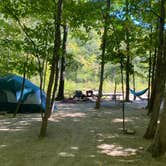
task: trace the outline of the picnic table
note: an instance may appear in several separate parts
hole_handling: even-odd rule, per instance
[[[102,98],[104,96],[109,97],[110,96],[112,100],[116,100],[119,99],[120,100],[122,96],[122,93],[118,92],[116,93],[102,93]],[[97,97],[98,95],[98,91],[94,91],[91,90],[87,91],[86,90],[86,95],[89,97]]]

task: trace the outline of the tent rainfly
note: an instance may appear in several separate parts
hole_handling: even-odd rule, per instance
[[[21,88],[23,80],[23,78],[19,76],[15,75],[6,75],[8,76],[0,77],[0,111],[14,112],[17,106],[18,101],[20,100],[21,92]],[[36,112],[45,111],[46,107],[46,95],[42,90],[41,94],[43,95],[40,95],[40,88],[29,81],[30,80],[25,79],[25,83],[23,93],[22,99],[22,103],[19,113],[34,112]]]

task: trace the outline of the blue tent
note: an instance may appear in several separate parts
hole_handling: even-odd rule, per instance
[[[15,75],[6,75],[8,76],[0,77],[0,111],[5,111],[14,112],[15,109],[20,98],[21,92],[21,88],[23,80],[23,78],[19,76]],[[42,97],[41,99],[40,92],[40,88],[31,82],[29,80],[25,79],[25,85],[24,87],[22,99],[21,99],[23,104],[22,104],[20,109],[19,112],[40,112],[40,110],[45,111],[46,107],[46,95],[42,90]]]

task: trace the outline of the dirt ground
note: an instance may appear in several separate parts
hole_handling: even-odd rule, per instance
[[[142,102],[138,101],[131,103],[126,103],[125,108],[125,122],[126,128],[131,129],[136,131],[135,135],[127,135],[122,132],[122,116],[121,103],[117,102],[103,101],[100,110],[94,110],[95,102],[65,103],[57,103],[58,110],[54,112],[52,116],[49,120],[47,138],[42,140],[37,139],[40,128],[41,120],[40,114],[19,114],[16,118],[12,118],[12,115],[8,114],[4,115],[0,115],[0,166],[129,166],[166,166],[166,156],[158,159],[153,159],[150,154],[146,151],[151,142],[143,139],[143,135],[146,129],[148,122],[147,112],[144,108],[146,105],[146,101]]]

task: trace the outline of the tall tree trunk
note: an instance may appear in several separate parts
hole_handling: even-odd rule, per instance
[[[124,95],[124,83],[123,79],[124,81],[123,76],[123,58],[122,56],[120,62],[121,76],[121,84],[122,88],[121,86],[122,92],[122,113],[123,117],[122,115],[123,119],[123,124],[122,127],[124,133],[126,129],[125,124],[125,103],[124,98],[125,100]]]
[[[133,90],[135,91],[136,90],[135,85],[135,71],[133,71]],[[133,94],[133,99],[136,100],[136,96],[134,95]]]
[[[154,157],[158,157],[164,155],[166,151],[166,125],[165,127],[166,119],[166,90],[164,89],[163,88],[164,94],[164,103],[162,111],[160,115],[160,124],[159,122],[157,130],[155,134],[154,143],[150,146],[152,150],[151,150],[153,158]],[[164,52],[163,55],[162,68],[161,67],[163,74],[164,72],[164,77],[166,81],[166,72],[165,74],[166,68],[166,31],[164,31],[165,33],[164,32],[164,37],[165,41],[164,39],[163,52]],[[164,6],[165,8],[165,1],[161,1],[161,7],[162,5],[165,10]],[[165,83],[164,85],[166,86]]]
[[[44,66],[44,70],[43,83],[43,88],[42,88],[45,92],[46,83],[46,79],[47,69],[48,63],[47,56],[45,62]]]
[[[156,70],[157,56],[157,48],[155,48],[155,51],[153,59],[152,67],[152,71],[151,86],[151,90],[150,99],[148,105],[148,114],[149,116],[152,112],[153,105],[154,101],[154,97],[155,93],[154,95],[155,80],[155,74],[156,76],[155,72]]]
[[[155,74],[156,69],[157,57],[157,43],[158,43],[156,39],[155,49],[154,54],[152,58],[152,69],[151,84],[151,90],[150,99],[148,105],[148,114],[149,116],[152,112],[153,105],[154,101],[153,103],[154,99],[154,91],[153,93],[155,82],[155,76],[156,72]],[[156,30],[156,37],[158,33],[158,25],[157,23]]]
[[[51,97],[52,89],[54,81],[55,70],[57,69],[58,59],[60,51],[61,35],[60,28],[62,12],[62,1],[64,0],[58,0],[57,4],[57,8],[56,12],[58,12],[54,15],[56,15],[55,20],[55,31],[54,48],[52,60],[51,69],[50,73],[48,86],[47,91],[46,106],[46,110],[44,115],[42,119],[42,123],[40,131],[40,137],[45,137],[46,135],[47,125],[48,123],[48,119],[51,113]]]
[[[130,67],[129,69],[130,63],[130,57],[131,56],[127,55],[126,69],[126,91],[125,100],[127,103],[130,99],[129,100],[129,96],[130,82],[129,84],[130,80]],[[128,51],[127,50],[127,52],[128,52]]]
[[[58,54],[57,60],[55,72],[54,80],[54,84],[52,94],[50,108],[52,110],[53,105],[55,100],[55,96],[57,91],[58,86],[59,72],[59,56]],[[49,115],[50,117],[51,113],[50,111],[50,115]]]
[[[102,95],[103,81],[104,75],[104,68],[105,64],[103,59],[105,58],[102,58],[101,66],[100,73],[100,80],[98,94],[96,102],[96,107],[94,108],[99,109],[100,108],[100,104]]]
[[[41,67],[42,71],[42,90],[45,91],[46,85],[46,79],[47,71],[48,61],[49,53],[47,52],[48,50],[47,51],[48,45],[48,34],[44,34],[46,35],[46,40],[44,41],[45,49],[44,47],[45,52],[45,56],[42,62],[42,69]]]
[[[165,60],[164,55],[164,28],[165,12],[164,3],[165,5],[165,0],[161,0],[160,9],[160,17],[159,34],[159,41],[157,61],[155,81],[154,90],[153,88],[154,98],[154,102],[153,104],[151,118],[148,127],[144,136],[146,139],[150,139],[154,137],[156,131],[158,118],[159,114],[160,107],[163,96],[165,85],[165,72],[163,69],[163,64]]]
[[[61,65],[60,77],[59,86],[58,94],[56,99],[59,100],[63,100],[64,98],[64,90],[65,76],[66,60],[66,50],[67,36],[68,32],[67,25],[63,25],[63,37],[62,50]]]
[[[151,150],[153,158],[154,157],[158,157],[162,155],[164,155],[164,154],[166,151],[166,125],[165,126],[166,122],[166,94],[165,92],[164,102],[164,106],[162,112],[160,116],[160,123],[157,129],[157,131],[155,137],[154,142],[151,146],[151,149],[153,150]]]
[[[114,86],[114,95],[116,95],[117,87],[117,81],[115,79]]]
[[[152,28],[151,26],[150,33],[150,45],[149,60],[149,69],[148,73],[149,71],[148,76],[148,90],[149,88],[148,93],[148,101],[147,108],[149,108],[150,101],[151,87],[151,80],[152,66],[152,47],[151,49],[152,43]]]
[[[100,102],[102,95],[103,84],[104,78],[104,74],[105,58],[106,42],[107,38],[107,34],[109,23],[109,19],[108,21],[109,17],[110,5],[110,0],[107,0],[107,12],[105,17],[104,18],[104,30],[102,40],[102,50],[101,59],[100,74],[100,80],[98,94],[96,102],[96,107],[94,108],[99,109],[100,107]]]
[[[126,48],[127,54],[126,69],[126,93],[125,97],[126,95],[125,99],[128,103],[129,100],[129,96],[130,82],[130,54],[129,56],[130,52],[130,48],[129,37],[129,30],[127,25],[126,30],[126,46],[127,44]],[[129,8],[129,4],[128,0],[126,0],[126,22],[128,22]]]
[[[40,107],[41,117],[45,116],[44,115],[44,113],[42,109],[43,95],[43,91],[42,93],[43,89],[43,78],[44,80],[43,74],[44,70],[43,72],[44,68],[44,62],[41,64],[40,60],[38,61],[39,69],[40,83],[40,98],[41,104],[40,102],[41,109]]]

